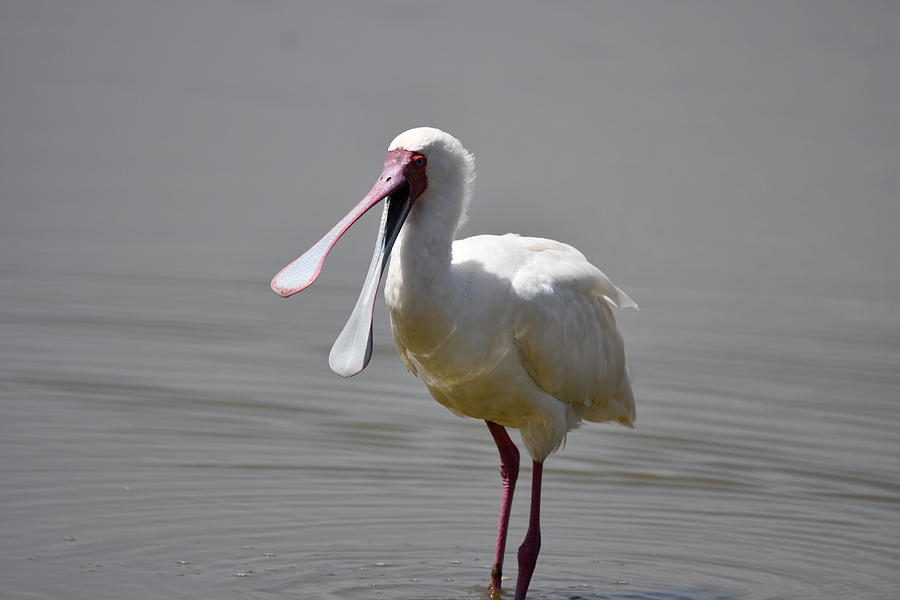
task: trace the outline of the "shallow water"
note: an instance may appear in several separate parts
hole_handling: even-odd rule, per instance
[[[281,301],[268,288],[268,279],[333,224],[369,188],[390,137],[411,125],[434,124],[454,131],[476,154],[480,176],[467,234],[514,231],[572,242],[642,305],[640,311],[617,311],[635,380],[637,429],[592,424],[570,434],[566,447],[547,461],[543,498],[543,545],[529,599],[654,600],[894,599],[900,595],[900,293],[896,114],[899,12],[889,4],[824,2],[648,5],[621,1],[578,5],[384,2],[363,5],[248,2],[151,3],[87,0],[80,2],[6,2],[0,9],[0,203],[0,597],[103,600],[158,598],[473,599],[485,597],[500,493],[496,451],[484,423],[456,418],[432,400],[394,354],[379,300],[374,361],[362,375],[345,381],[328,370],[327,353],[354,303],[374,235],[371,214],[336,248],[319,283],[298,297]],[[513,509],[506,573],[515,578],[515,549],[525,532],[530,476],[525,465]],[[400,86],[384,60],[402,55],[406,77]]]
[[[280,301],[258,280],[174,277],[6,269],[2,275],[2,567],[10,597],[143,597],[482,598],[488,578],[499,490],[495,451],[484,424],[456,418],[437,405],[392,354],[381,319],[376,357],[366,373],[346,382],[327,371],[327,349],[353,299],[353,288],[330,279],[291,302]],[[802,297],[703,296],[672,289],[629,288],[643,303],[641,312],[620,313],[639,390],[638,429],[591,425],[571,434],[566,448],[547,462],[543,511],[544,545],[532,591],[536,598],[888,598],[898,583],[898,443],[895,428],[900,338],[897,303]],[[514,509],[511,548],[517,544],[526,521],[528,478],[525,470]],[[514,576],[514,553],[506,571]]]

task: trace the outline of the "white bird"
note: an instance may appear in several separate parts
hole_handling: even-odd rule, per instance
[[[362,214],[382,200],[386,201],[371,266],[354,310],[328,357],[332,370],[347,378],[363,370],[371,358],[374,300],[381,277],[393,247],[384,293],[390,313],[394,343],[406,367],[424,382],[434,399],[458,415],[485,420],[499,450],[503,490],[491,580],[491,597],[498,597],[511,503],[519,468],[519,452],[504,428],[516,428],[533,461],[531,514],[527,533],[518,553],[518,576],[514,600],[524,600],[540,548],[539,506],[543,461],[563,443],[567,433],[582,421],[614,421],[631,427],[635,417],[634,400],[625,361],[624,348],[611,307],[638,306],[575,248],[557,241],[513,235],[482,235],[454,241],[457,230],[465,220],[475,177],[474,158],[456,138],[436,128],[420,127],[402,133],[390,143],[382,174],[365,198],[322,239],[273,278],[272,289],[285,298],[305,288],[315,281],[332,246]]]

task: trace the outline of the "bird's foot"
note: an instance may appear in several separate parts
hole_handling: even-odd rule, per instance
[[[501,570],[502,568],[500,564],[494,563],[491,570],[491,589],[494,590],[494,589],[499,590],[501,587],[502,572]]]
[[[492,567],[491,572],[490,596],[490,600],[501,600],[501,582],[502,576],[501,571],[503,567],[499,564],[495,563]]]

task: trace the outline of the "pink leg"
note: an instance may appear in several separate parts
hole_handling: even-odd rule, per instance
[[[486,422],[497,446],[500,456],[500,470],[502,481],[502,492],[496,546],[491,573],[491,583],[492,597],[498,596],[501,584],[502,568],[507,536],[512,501],[519,470],[519,452],[503,426],[490,421]]]
[[[541,544],[541,538],[539,520],[542,471],[542,463],[533,460],[532,493],[529,526],[524,540],[518,551],[518,560],[519,570],[514,600],[525,600],[527,591],[536,563]]]

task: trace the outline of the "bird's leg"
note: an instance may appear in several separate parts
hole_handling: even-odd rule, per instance
[[[500,472],[502,480],[502,492],[498,524],[498,529],[495,552],[491,572],[491,585],[492,597],[498,596],[501,584],[502,568],[505,550],[512,501],[519,470],[519,451],[510,438],[504,427],[491,421],[486,422],[497,446],[500,456]]]
[[[533,461],[532,488],[531,507],[530,511],[529,526],[524,540],[518,551],[518,563],[519,569],[514,600],[525,600],[527,591],[536,563],[541,544],[541,539],[539,519],[542,472],[542,462]]]

